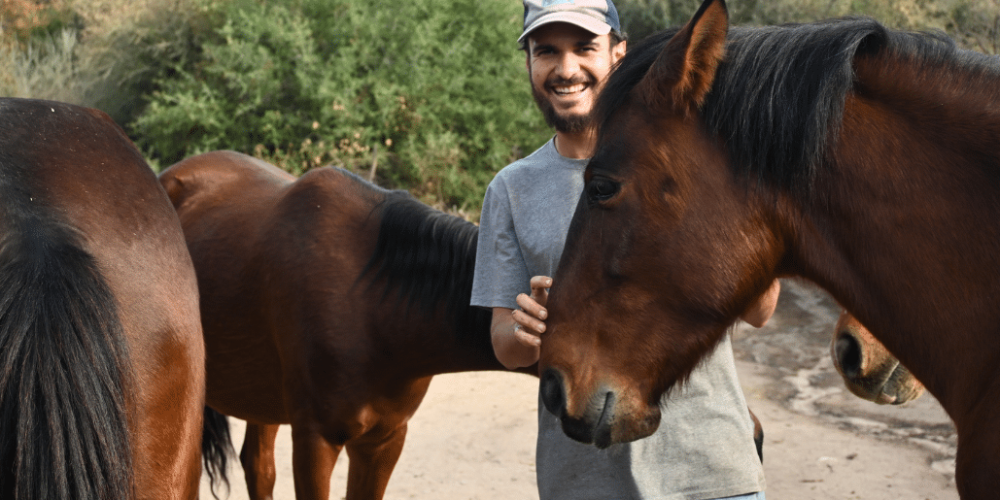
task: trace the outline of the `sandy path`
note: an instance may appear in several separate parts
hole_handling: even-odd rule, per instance
[[[388,487],[386,499],[484,500],[489,499],[538,499],[534,484],[535,393],[537,381],[529,376],[501,373],[466,373],[436,377],[422,406],[411,421],[408,441]],[[818,418],[790,411],[777,402],[765,398],[764,386],[770,381],[755,364],[739,362],[740,374],[749,403],[765,428],[765,464],[768,500],[805,499],[885,499],[942,500],[958,498],[949,475],[930,469],[934,455],[930,450],[899,440],[886,440],[845,430]],[[285,425],[279,435],[278,476],[275,499],[293,499],[289,431]],[[343,499],[346,486],[346,457],[341,456],[332,481],[332,499]],[[242,473],[236,465],[229,470],[234,484],[231,500],[247,499]],[[242,441],[242,421],[232,420],[237,448]],[[202,499],[212,498],[203,487]]]

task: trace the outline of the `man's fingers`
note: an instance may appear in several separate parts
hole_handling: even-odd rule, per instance
[[[531,334],[538,335],[545,331],[545,323],[527,313],[523,310],[516,310],[512,313],[514,321],[525,329]]]
[[[519,307],[527,314],[538,320],[543,320],[547,319],[547,310],[541,305],[534,298],[522,293],[516,297],[516,301]]]
[[[540,346],[541,340],[537,335],[530,333],[525,329],[519,325],[515,325],[515,336],[520,343],[527,345],[536,346]]]
[[[532,297],[536,302],[542,306],[546,305],[548,294],[548,288],[550,288],[552,284],[552,279],[546,276],[535,276],[530,281],[530,285],[532,292]]]

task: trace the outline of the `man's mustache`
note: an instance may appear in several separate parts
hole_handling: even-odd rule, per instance
[[[549,79],[545,82],[546,87],[569,86],[580,84],[592,85],[594,79],[583,76],[567,79],[558,77]]]

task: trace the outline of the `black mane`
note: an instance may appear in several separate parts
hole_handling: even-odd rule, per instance
[[[846,96],[855,82],[853,62],[856,55],[891,50],[919,61],[949,62],[957,66],[982,66],[987,59],[959,49],[944,34],[893,32],[868,18],[845,18],[823,22],[754,28],[732,27],[729,32],[725,57],[718,70],[715,82],[701,110],[702,117],[709,133],[719,138],[730,155],[733,168],[742,175],[786,188],[808,191],[816,171],[824,165],[829,144],[835,142],[840,129]],[[628,52],[609,79],[597,103],[596,116],[602,130],[618,108],[625,104],[629,93],[646,73],[664,45],[678,30],[672,29],[652,35]]]
[[[400,301],[405,301],[408,307],[417,306],[426,314],[433,315],[443,306],[459,332],[471,334],[478,331],[489,331],[490,311],[470,305],[479,227],[458,217],[449,215],[434,209],[413,198],[406,192],[388,192],[384,201],[375,208],[375,214],[381,217],[378,240],[374,251],[360,277],[374,271],[372,283],[385,281],[384,298],[394,291]]]

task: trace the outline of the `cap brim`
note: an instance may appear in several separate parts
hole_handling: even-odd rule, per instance
[[[611,25],[587,15],[575,12],[564,12],[554,12],[540,17],[533,22],[522,34],[518,39],[518,43],[522,43],[530,33],[543,26],[554,23],[566,23],[578,26],[597,35],[604,35],[611,32]]]

